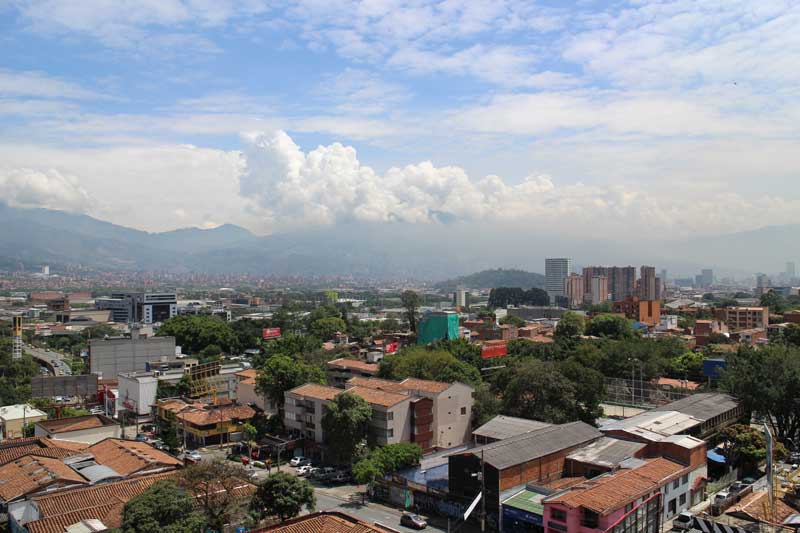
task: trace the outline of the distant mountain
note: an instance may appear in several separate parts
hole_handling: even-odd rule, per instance
[[[545,281],[544,275],[516,269],[499,269],[491,269],[447,280],[436,284],[435,287],[446,291],[451,291],[460,286],[467,288],[486,288],[509,287],[519,287],[524,289],[537,288],[543,288]]]
[[[544,277],[530,271],[543,267],[545,254],[556,257],[572,257],[575,266],[591,264],[652,264],[670,270],[670,274],[694,272],[703,267],[736,273],[771,272],[782,270],[786,261],[799,259],[793,255],[800,246],[800,225],[775,226],[747,232],[681,242],[644,239],[632,243],[608,242],[597,239],[568,240],[551,231],[533,230],[520,233],[519,225],[452,222],[431,224],[381,223],[345,223],[262,237],[232,224],[210,229],[188,228],[154,234],[87,217],[53,210],[11,208],[0,203],[0,268],[15,268],[19,265],[81,265],[100,269],[119,270],[263,274],[267,275],[340,276],[380,279],[450,280],[440,286],[452,289],[459,285],[474,288],[506,287],[543,287]]]

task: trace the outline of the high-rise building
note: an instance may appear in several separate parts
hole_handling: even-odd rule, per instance
[[[795,263],[793,262],[787,262],[786,265],[786,274],[787,276],[790,280],[796,277],[796,272]]]
[[[769,287],[771,283],[767,275],[759,272],[756,276],[756,288],[760,289],[764,289]]]
[[[665,269],[661,269],[660,276],[663,286],[666,286],[667,282],[667,270]]]
[[[608,300],[609,298],[609,290],[608,277],[603,275],[597,275],[591,278],[591,284],[589,293],[591,298],[591,302],[593,305],[597,305]]]
[[[567,301],[570,308],[576,308],[580,307],[584,300],[585,291],[584,280],[584,276],[577,274],[570,274],[565,281],[565,289]]]
[[[641,266],[640,270],[641,274],[639,282],[639,289],[638,293],[640,300],[658,300],[657,295],[658,289],[655,271],[655,267],[649,266]]]
[[[612,297],[616,301],[620,301],[635,294],[636,274],[636,269],[631,265],[626,267],[612,267],[608,268],[609,287]]]
[[[584,287],[587,295],[590,295],[591,291],[592,283],[592,278],[596,276],[608,276],[609,267],[595,266],[590,266],[582,268],[582,272],[584,280]],[[587,297],[587,301],[591,299],[590,297]]]
[[[558,298],[565,296],[565,281],[571,271],[571,258],[546,258],[545,263],[545,289],[550,296],[552,302]]]
[[[457,287],[455,295],[455,303],[456,307],[465,308],[467,305],[467,290],[461,287]]]
[[[701,269],[701,281],[702,287],[711,287],[714,282],[713,269]]]
[[[157,322],[161,322],[178,315],[176,292],[172,291],[164,292],[130,292],[112,293],[111,298],[95,298],[95,308],[111,311],[113,321],[127,323],[140,323],[151,324]]]

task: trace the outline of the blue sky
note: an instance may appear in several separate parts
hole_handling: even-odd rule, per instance
[[[799,223],[800,25],[800,1],[699,1],[561,2],[453,0],[430,1],[102,0],[0,0],[0,195],[12,205],[67,209],[151,231],[234,222],[262,234],[348,220],[437,224],[452,220],[536,223],[556,220],[552,231],[584,237],[588,228],[623,239],[647,229],[665,238],[753,229],[754,225]]]

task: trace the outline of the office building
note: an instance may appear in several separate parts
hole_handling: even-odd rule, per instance
[[[614,300],[620,301],[635,295],[636,283],[636,269],[632,266],[624,267],[610,267],[608,272],[609,280],[609,289]]]
[[[110,310],[114,321],[124,323],[134,323],[141,322],[147,324],[161,322],[178,315],[177,294],[173,291],[165,291],[161,292],[126,292],[114,293],[109,297],[102,297],[95,300],[96,309]]]
[[[649,266],[641,266],[640,270],[641,274],[638,287],[639,287],[638,295],[641,300],[654,300],[661,299],[657,297],[658,287],[655,271],[655,267]]]
[[[597,275],[591,278],[591,282],[589,294],[592,305],[597,305],[609,300],[609,284],[607,276]]]
[[[580,307],[583,303],[585,294],[584,277],[578,274],[570,274],[565,281],[565,294],[569,308],[575,309]]]
[[[571,271],[571,258],[547,258],[545,261],[545,288],[553,303],[557,298],[565,296],[565,282]]]
[[[123,338],[93,339],[89,341],[89,362],[90,372],[104,379],[116,379],[121,373],[142,372],[149,370],[149,363],[156,361],[168,361],[176,359],[175,337],[155,337],[145,338],[137,335],[133,338]]]
[[[663,286],[666,286],[667,282],[667,270],[665,269],[661,269],[660,276]]]

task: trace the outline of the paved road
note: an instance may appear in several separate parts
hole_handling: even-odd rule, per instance
[[[42,362],[55,371],[55,375],[71,375],[71,368],[63,361],[66,357],[66,355],[61,353],[35,347],[31,345],[25,345],[24,350],[34,358]],[[58,361],[56,366],[53,361]]]
[[[317,489],[315,493],[317,501],[317,511],[324,511],[334,510],[343,512],[360,519],[371,524],[377,522],[404,533],[410,533],[417,530],[404,527],[400,525],[401,512],[397,510],[378,504],[371,502],[364,505],[358,502],[354,502],[344,501],[324,493]],[[429,525],[424,531],[428,532],[443,533],[447,530],[442,529]]]

